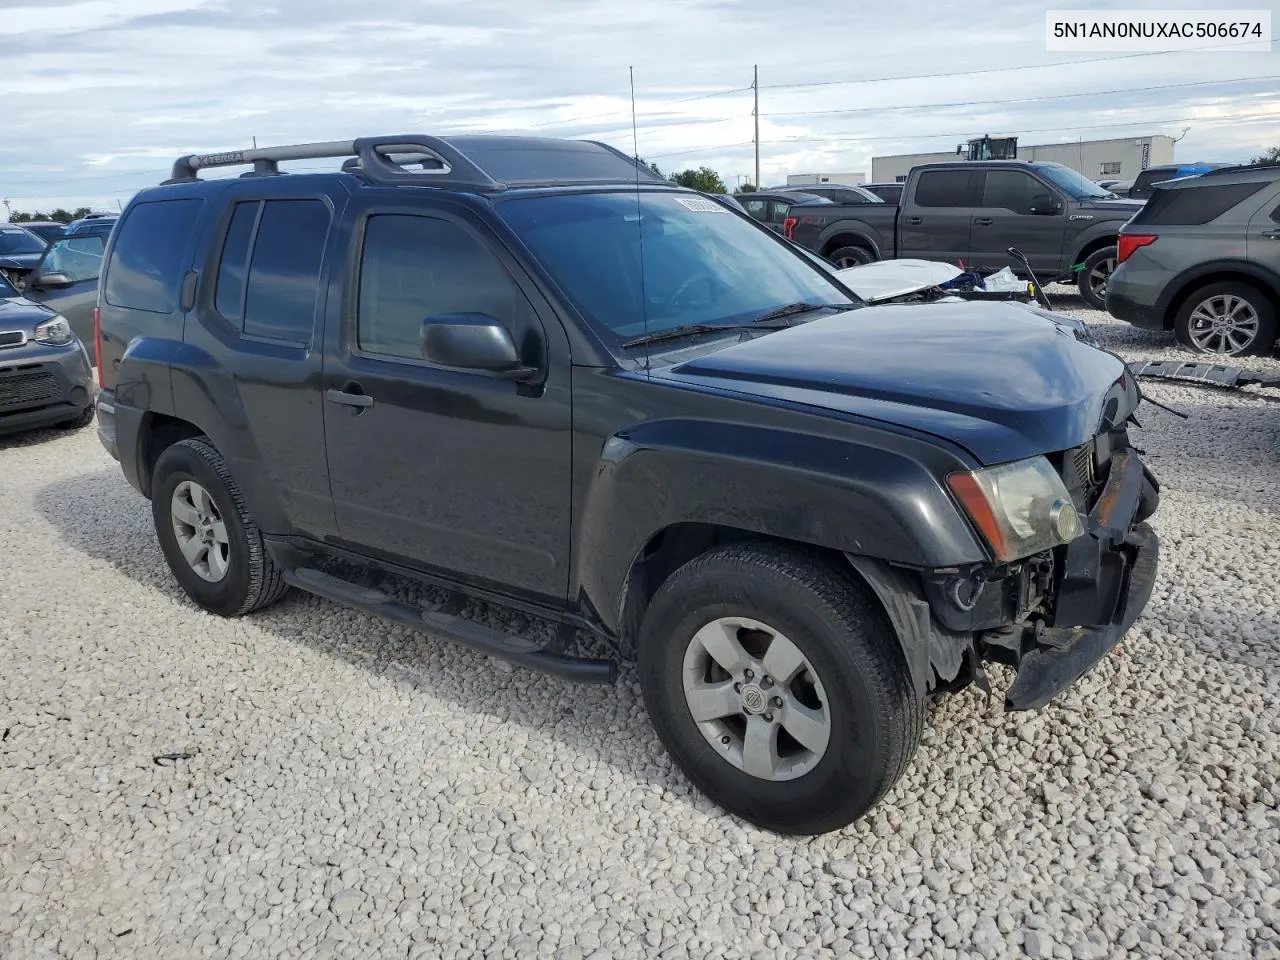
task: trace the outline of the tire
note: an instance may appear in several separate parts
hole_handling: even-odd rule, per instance
[[[1095,251],[1086,258],[1083,269],[1078,276],[1077,282],[1080,294],[1087,304],[1093,309],[1105,312],[1106,283],[1116,266],[1117,250],[1116,246],[1108,246]]]
[[[1218,356],[1249,356],[1270,354],[1277,336],[1277,318],[1275,305],[1260,289],[1239,281],[1224,281],[1210,284],[1195,291],[1183,303],[1175,318],[1174,330],[1179,343],[1193,352]],[[1213,328],[1214,320],[1233,315],[1236,321],[1229,327],[1220,327],[1216,333]]]
[[[925,703],[915,692],[900,645],[882,607],[856,575],[798,550],[748,542],[719,548],[686,563],[661,586],[647,609],[641,626],[638,663],[645,703],[658,735],[675,762],[702,792],[725,809],[761,827],[783,834],[814,835],[842,828],[870,810],[898,780],[920,741]],[[750,714],[751,698],[769,682],[770,653],[779,635],[790,642],[817,680],[811,688],[767,687],[786,696],[776,714]],[[703,675],[700,636],[740,637],[757,668],[738,694],[726,671]],[[775,765],[772,779],[746,772],[747,732],[761,721],[783,728],[769,742],[774,761],[786,745],[792,754]],[[789,735],[799,714],[791,709],[816,704],[825,709],[829,736],[819,754]],[[742,712],[700,724],[693,716],[688,685],[715,693],[717,707],[721,697],[742,700]],[[734,629],[738,618],[766,628],[762,631]],[[756,645],[769,630],[774,634],[761,657]],[[801,668],[796,683],[811,675]]]
[[[92,403],[77,416],[68,420],[60,422],[57,426],[61,429],[68,430],[72,430],[84,428],[94,421],[95,413],[95,409]]]
[[[842,269],[854,266],[867,264],[873,262],[877,259],[874,253],[868,248],[857,245],[849,245],[834,250],[827,258],[832,264]]]
[[[280,599],[288,587],[264,546],[262,536],[245,505],[243,497],[220,453],[204,438],[190,438],[171,445],[160,455],[154,470],[152,486],[152,512],[161,549],[174,576],[188,596],[204,610],[227,617],[239,616],[265,607]],[[218,540],[216,521],[207,530],[212,539],[200,564],[187,561],[175,523],[175,515],[181,520],[189,514],[179,513],[176,499],[185,504],[203,500],[196,491],[206,492],[213,508],[203,513],[220,521],[222,532]],[[184,536],[188,530],[200,537],[199,527],[183,524]],[[225,559],[214,562],[215,552]]]

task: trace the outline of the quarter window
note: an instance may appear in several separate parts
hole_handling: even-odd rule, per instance
[[[203,201],[197,197],[171,200],[141,202],[132,207],[117,228],[118,232],[104,285],[104,299],[112,306],[164,314],[172,313],[177,305],[183,263],[190,236]]]

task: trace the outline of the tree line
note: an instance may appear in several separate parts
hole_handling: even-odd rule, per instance
[[[706,193],[717,194],[726,194],[730,192],[722,178],[717,171],[706,166],[670,174],[664,173],[656,163],[645,161],[642,157],[641,162],[659,176],[679,185]],[[738,195],[757,191],[757,186],[749,182],[743,182],[733,192]]]
[[[93,211],[87,207],[80,207],[70,212],[60,207],[48,213],[39,211],[33,212],[15,212],[10,214],[9,221],[15,223],[53,221],[66,224],[89,215]]]

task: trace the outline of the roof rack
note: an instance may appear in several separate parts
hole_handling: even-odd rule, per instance
[[[252,165],[252,170],[241,175],[245,177],[281,175],[280,162],[344,157],[340,171],[355,174],[374,184],[437,185],[488,192],[504,190],[513,185],[613,182],[637,178],[652,182],[667,182],[631,157],[609,145],[593,141],[572,141],[547,138],[470,135],[447,138],[412,134],[268,147],[220,153],[186,155],[175,161],[168,184],[198,181],[200,169]],[[539,163],[530,163],[529,169],[542,171],[539,176],[497,178],[468,155],[468,150],[504,167],[504,153],[528,151],[530,156],[539,151]],[[545,157],[554,154],[549,168]]]

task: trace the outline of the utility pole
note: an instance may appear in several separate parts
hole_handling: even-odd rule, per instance
[[[762,189],[761,179],[760,158],[759,109],[758,64],[753,69],[753,79],[754,107],[753,111],[754,121],[755,172],[755,184],[756,189]]]

